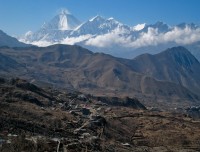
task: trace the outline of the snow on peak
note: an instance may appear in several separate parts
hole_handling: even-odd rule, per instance
[[[66,30],[71,29],[70,24],[69,26],[67,16],[64,11],[64,14],[60,14],[59,17],[58,29],[61,30]]]
[[[62,30],[60,31],[67,30],[72,30],[79,26],[80,25],[80,21],[73,16],[73,15],[68,12],[70,11],[65,10],[61,10],[59,14],[54,17],[50,22],[46,23],[42,26],[43,29],[50,30]]]
[[[74,16],[70,14],[66,14],[66,12],[62,12],[64,13],[58,15],[58,21],[57,19],[58,23],[57,21],[58,30],[72,30],[76,28],[80,23]]]
[[[95,21],[98,20],[96,21],[105,20],[102,16],[98,15],[89,20],[91,22]]]
[[[134,32],[135,31],[139,31],[143,29],[144,29],[144,28],[146,24],[147,23],[142,23],[144,24],[139,24],[133,27]]]
[[[59,14],[63,15],[72,14],[66,9],[61,9],[59,12]]]
[[[120,24],[119,22],[112,17],[111,17],[107,19],[99,15],[96,16],[89,20],[89,22],[96,22],[104,24],[105,23],[109,23],[107,22],[111,23]]]
[[[31,36],[33,33],[32,31],[29,31],[25,33],[25,37]]]
[[[108,18],[108,20],[115,20],[113,19],[115,18],[112,17]]]
[[[152,27],[157,28],[164,28],[168,29],[169,27],[169,25],[164,22],[160,21],[157,21],[156,23],[152,25]]]
[[[107,19],[107,21],[112,22],[118,24],[122,24],[116,20],[112,17],[111,17]]]
[[[185,29],[186,27],[191,29],[195,29],[199,28],[199,26],[193,23],[188,23],[190,24],[185,23],[181,23],[175,26],[182,29]]]
[[[144,47],[153,46],[160,44],[175,44],[182,45],[189,44],[200,41],[200,26],[193,24],[189,24],[183,23],[175,26],[171,26],[165,23],[161,22],[157,22],[154,24],[148,24],[144,23],[136,25],[132,27],[121,23],[114,19],[113,17],[109,18],[104,18],[98,15],[87,21],[81,24],[75,17],[66,10],[61,10],[51,21],[44,24],[41,29],[33,33],[31,32],[26,33],[22,39],[24,43],[25,42],[38,45],[48,45],[57,43],[70,44],[77,44],[82,45],[88,48],[98,48],[109,47],[115,49],[119,46],[120,50],[124,50],[120,48],[131,49],[136,49]]]
[[[163,22],[159,21],[154,24],[146,25],[144,29],[145,29],[147,32],[149,28],[156,29],[157,29],[159,33],[166,33],[167,32],[172,28],[167,24]]]

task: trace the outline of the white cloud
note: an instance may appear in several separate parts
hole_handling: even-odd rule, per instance
[[[140,47],[152,45],[157,45],[159,40],[159,34],[157,29],[149,28],[148,27],[148,31],[146,33],[144,32],[141,33],[139,37],[140,38],[138,38],[134,41],[130,42],[127,47],[139,48]]]
[[[94,37],[87,40],[85,44],[90,46],[103,47],[121,46],[123,47],[138,48],[148,46],[155,46],[159,44],[163,44],[171,42],[174,42],[180,45],[189,44],[194,43],[192,42],[200,41],[200,28],[196,29],[191,29],[191,28],[187,26],[183,29],[176,27],[174,27],[171,31],[164,33],[159,33],[157,29],[152,28],[148,28],[147,32],[144,32],[140,33],[138,37],[130,36],[128,32],[127,34],[125,30],[120,32],[119,30],[106,34]]]
[[[109,33],[107,34],[101,35],[94,38],[92,38],[87,41],[86,42],[85,44],[87,45],[101,47],[111,47],[111,46],[116,44],[121,45],[126,45],[127,41],[126,38],[123,37],[118,35],[118,34],[113,33]]]
[[[85,41],[86,40],[92,37],[92,35],[88,34],[89,35],[84,35],[77,37],[68,37],[62,41],[61,40],[61,44],[66,44],[73,45],[79,42]]]
[[[127,36],[129,31],[128,31],[124,29],[116,28],[118,29],[114,29],[116,30],[111,32],[112,33],[106,33],[108,34],[101,35],[91,38],[84,43],[87,45],[101,47],[110,47],[114,45],[120,45],[124,46],[128,45],[131,41],[131,37],[129,36]]]
[[[92,37],[92,35],[87,34],[89,35],[84,35],[77,37],[72,37],[70,38],[68,37],[60,42],[54,42],[43,40],[31,42],[27,41],[24,41],[22,38],[20,41],[28,44],[32,44],[40,47],[44,47],[56,44],[64,44],[73,45],[79,42],[85,41],[86,40]]]
[[[48,42],[50,41],[46,41],[40,40],[42,41],[35,41],[30,44],[32,44],[40,47],[44,47],[56,44],[57,44],[59,43]]]
[[[145,29],[144,28],[146,24],[147,23],[142,23],[144,24],[139,24],[133,27],[133,30],[138,31],[143,30],[141,29]]]
[[[166,41],[173,41],[177,43],[178,44],[190,44],[192,43],[200,40],[200,29],[193,30],[187,26],[185,29],[176,28],[176,26],[173,31],[167,32],[163,37],[165,42]]]
[[[20,41],[33,44],[33,45],[42,46],[47,46],[59,43],[64,44],[73,45],[77,43],[81,42],[85,43],[85,45],[102,48],[113,48],[119,47],[132,48],[132,49],[149,46],[155,46],[159,44],[166,44],[171,42],[175,42],[176,44],[181,45],[190,44],[200,40],[200,28],[195,29],[191,29],[188,25],[184,29],[176,27],[165,33],[160,33],[159,34],[158,29],[150,28],[150,26],[146,32],[142,32],[138,35],[131,34],[130,31],[122,28],[118,28],[111,32],[103,35],[96,35],[98,36],[87,34],[89,35],[83,35],[76,37],[68,37],[58,42],[53,42],[45,41],[45,36],[44,39],[39,41],[29,42],[25,41],[25,39],[20,39]],[[26,35],[27,37],[32,35],[32,33],[27,31]]]

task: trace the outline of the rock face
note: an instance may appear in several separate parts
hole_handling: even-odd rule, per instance
[[[37,84],[51,84],[51,86],[63,88],[76,89],[81,91],[99,96],[126,96],[135,97],[149,101],[178,101],[182,100],[182,102],[192,101],[197,103],[199,99],[198,95],[199,87],[199,78],[200,64],[187,50],[181,47],[172,48],[156,55],[150,55],[146,54],[138,57],[132,60],[112,57],[112,56],[100,53],[94,53],[78,46],[56,45],[42,48],[37,47],[21,48],[1,48],[0,51],[3,56],[13,61],[8,63],[8,65],[12,63],[18,63],[22,65],[21,70],[9,72],[2,70],[1,72],[21,75]],[[2,63],[5,67],[6,64]]]
[[[183,86],[198,94],[200,91],[200,79],[199,75],[200,71],[200,64],[198,60],[186,49],[182,47],[174,47],[158,54],[154,55],[147,54],[141,55],[134,59],[133,60],[130,64],[132,65],[133,70],[155,78],[159,80],[174,82]]]

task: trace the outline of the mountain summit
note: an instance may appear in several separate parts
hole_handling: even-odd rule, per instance
[[[170,48],[158,54],[154,55],[147,54],[141,55],[134,59],[130,64],[132,67],[134,71],[145,74],[145,75],[156,78],[158,80],[173,82],[180,85],[185,87],[198,94],[200,91],[200,79],[199,75],[200,71],[200,64],[198,60],[186,49],[184,47],[178,46],[180,47],[176,47]]]
[[[79,20],[66,10],[61,10],[59,13],[48,22],[43,24],[41,28],[38,31],[34,32],[27,32],[24,36],[20,38],[20,41],[33,44],[40,46],[43,45],[50,45],[55,43],[59,43],[62,40],[73,30],[78,27],[81,23]]]
[[[77,29],[72,32],[70,36],[73,37],[79,36],[82,35],[87,35],[87,34],[96,36],[100,35],[107,34],[114,31],[114,30],[125,29],[130,30],[130,28],[117,21],[113,18],[106,19],[101,16],[97,15],[79,26]]]
[[[65,10],[61,10],[59,14],[54,17],[49,23],[43,25],[42,28],[50,30],[71,30],[75,29],[79,24],[80,26],[80,21],[67,11]]]

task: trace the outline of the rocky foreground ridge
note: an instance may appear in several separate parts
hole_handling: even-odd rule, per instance
[[[131,151],[146,152],[182,151],[191,152],[199,151],[200,122],[190,117],[187,113],[175,111],[173,112],[167,112],[157,109],[152,109],[144,107],[137,99],[110,97],[96,97],[78,92],[56,90],[51,88],[41,88],[21,79],[16,78],[10,79],[0,78],[0,139],[0,152],[9,152],[27,151],[32,152],[55,151],[60,152],[97,151]]]

